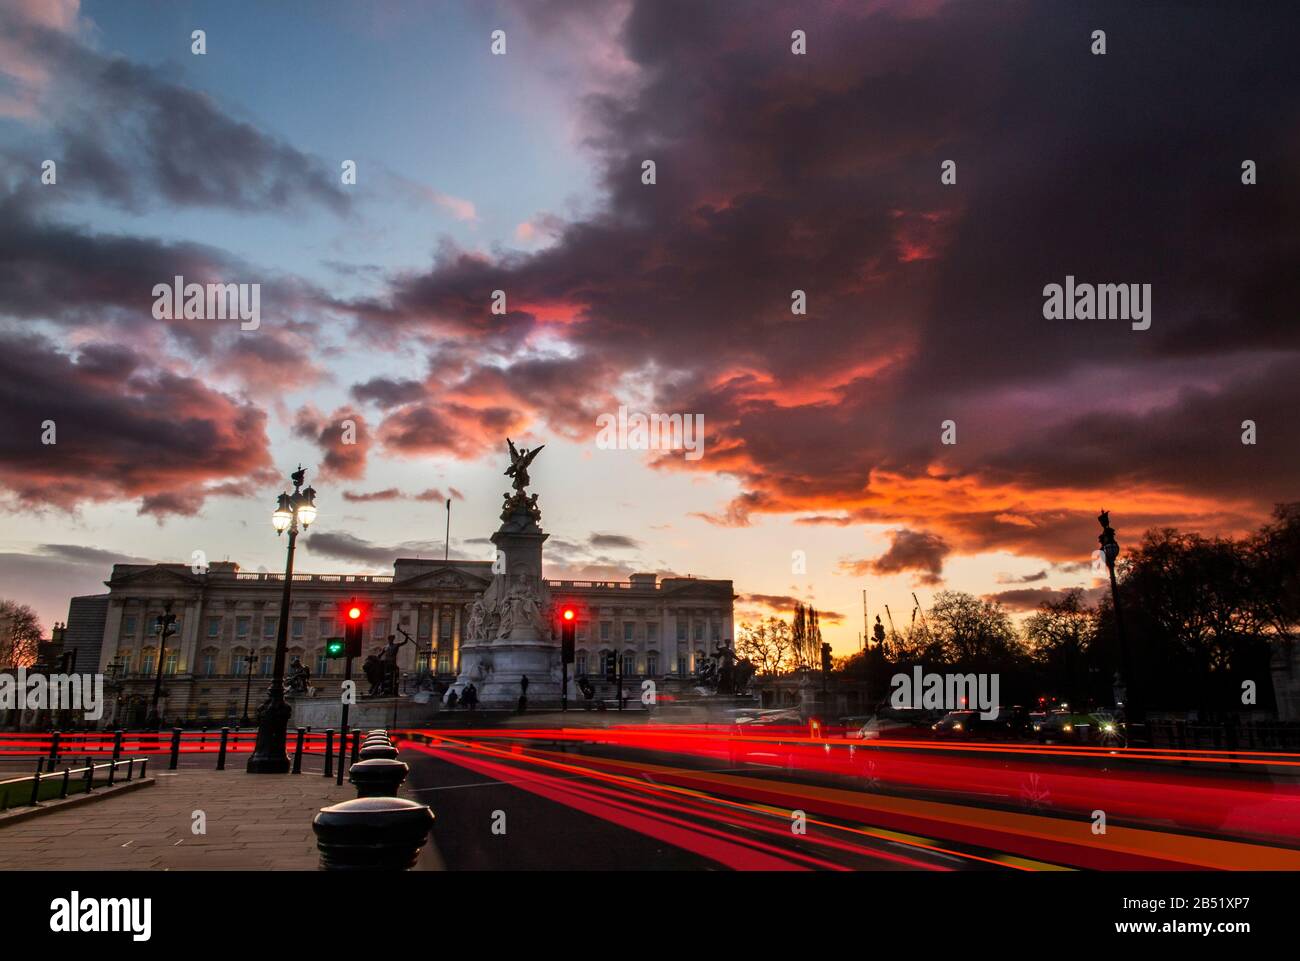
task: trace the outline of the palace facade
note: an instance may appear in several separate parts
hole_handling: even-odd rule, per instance
[[[238,721],[248,696],[250,718],[263,698],[272,670],[284,580],[283,574],[243,572],[234,563],[220,562],[197,574],[184,564],[114,565],[110,579],[97,666],[106,674],[114,702],[105,723],[130,726],[148,715],[158,663],[157,619],[168,607],[178,620],[163,649],[163,717],[168,721],[218,724]],[[296,656],[309,668],[317,697],[338,697],[344,661],[325,657],[326,640],[344,633],[337,619],[339,606],[353,598],[366,602],[371,612],[362,657],[377,649],[399,626],[413,639],[400,650],[399,666],[409,691],[413,678],[430,674],[443,685],[455,680],[469,603],[490,585],[492,562],[397,559],[391,575],[294,574],[288,630],[288,664]],[[687,677],[720,644],[733,644],[732,581],[633,574],[628,581],[546,581],[556,606],[572,604],[577,612],[575,676],[600,673],[607,658],[618,657],[629,688],[645,678]],[[77,666],[82,671],[96,658],[89,650]],[[365,691],[359,663],[354,663],[353,676]],[[68,630],[79,630],[74,606]]]

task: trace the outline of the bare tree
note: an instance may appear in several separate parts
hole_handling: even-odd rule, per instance
[[[790,626],[783,620],[774,616],[755,624],[745,623],[740,626],[736,644],[737,654],[754,664],[758,675],[775,676],[786,672],[791,669],[793,651]]]
[[[0,666],[7,667],[29,666],[35,662],[42,633],[39,619],[32,607],[0,598]]]

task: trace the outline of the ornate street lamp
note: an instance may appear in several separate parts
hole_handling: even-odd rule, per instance
[[[301,467],[290,476],[295,488],[293,494],[281,493],[272,516],[272,524],[278,535],[289,532],[287,555],[272,678],[266,699],[257,710],[258,725],[255,748],[247,764],[248,773],[288,773],[290,765],[286,752],[286,732],[291,710],[284,696],[284,679],[294,555],[298,530],[307,528],[316,519],[315,492],[311,487],[302,488],[306,471]]]
[[[240,721],[241,726],[247,726],[249,723],[248,711],[251,692],[251,682],[253,674],[253,669],[258,657],[255,653],[250,653],[242,658],[246,665],[246,691],[243,712]]]
[[[1133,678],[1130,662],[1127,642],[1115,571],[1115,566],[1120,550],[1115,534],[1115,529],[1110,526],[1109,512],[1104,510],[1098,515],[1098,521],[1103,530],[1098,539],[1108,570],[1112,596],[1120,654],[1121,671],[1117,673],[1116,691],[1123,691],[1123,705],[1130,728],[1137,718],[1138,710],[1131,693]]]
[[[151,727],[162,727],[162,719],[159,711],[166,642],[168,637],[175,633],[176,616],[171,611],[171,602],[165,605],[165,613],[157,617],[156,628],[158,635],[158,661],[150,715],[147,725]]]

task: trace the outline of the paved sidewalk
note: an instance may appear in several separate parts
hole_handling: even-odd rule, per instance
[[[245,773],[242,769],[152,771],[158,783],[149,789],[41,816],[0,828],[0,870],[44,869],[53,870],[209,870],[236,869],[317,870],[318,856],[310,821],[320,807],[355,797],[355,789],[347,783],[341,786],[320,775],[250,775]],[[206,835],[192,834],[193,814],[200,810],[206,815]]]

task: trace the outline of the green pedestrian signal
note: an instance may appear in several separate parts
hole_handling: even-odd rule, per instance
[[[346,652],[346,646],[343,638],[331,638],[327,640],[325,649],[327,658],[334,659],[345,657]]]

